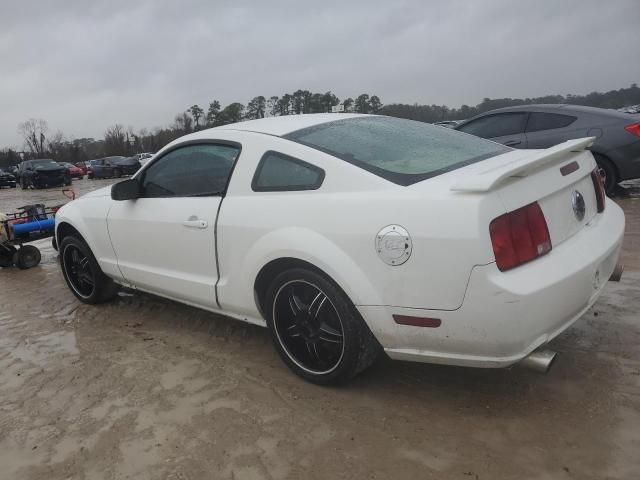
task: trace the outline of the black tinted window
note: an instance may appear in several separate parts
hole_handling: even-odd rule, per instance
[[[240,151],[239,147],[227,145],[201,144],[181,147],[166,154],[155,162],[144,172],[143,184],[143,196],[150,197],[192,196],[205,195],[216,195],[224,192],[234,164]]]
[[[395,183],[402,185],[409,185],[443,173],[511,150],[506,147],[445,128],[421,122],[389,117],[358,117],[325,123],[288,134],[286,138],[323,151]]]
[[[257,168],[252,184],[253,191],[290,191],[311,190],[319,188],[324,178],[324,171],[321,169],[310,164],[286,155],[271,151],[266,153],[262,158]]]
[[[560,114],[537,112],[531,112],[527,123],[526,132],[533,132],[561,128],[568,126],[576,120],[576,117]]]
[[[507,113],[491,115],[474,120],[457,129],[461,131],[484,138],[494,138],[503,136],[519,134],[524,132],[525,125],[527,114],[522,112]]]

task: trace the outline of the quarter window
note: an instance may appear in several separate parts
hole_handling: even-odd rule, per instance
[[[240,152],[240,147],[235,145],[205,144],[199,144],[180,147],[167,153],[152,164],[144,173],[142,184],[143,197],[179,197],[220,195],[224,193],[234,164]]]
[[[486,116],[470,122],[460,127],[458,130],[484,138],[494,138],[503,136],[520,134],[524,132],[527,114],[523,112],[515,112],[513,113],[505,113]]]
[[[289,156],[274,151],[270,151],[265,153],[260,161],[252,182],[252,189],[255,191],[291,191],[314,190],[320,187],[323,181],[325,175],[323,170],[313,165]]]
[[[531,112],[527,123],[526,132],[533,132],[561,128],[565,127],[573,123],[578,118],[573,116],[559,114],[538,112]]]

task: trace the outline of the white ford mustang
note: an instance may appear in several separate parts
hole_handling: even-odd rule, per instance
[[[618,258],[625,227],[622,210],[605,197],[594,159],[587,149],[593,139],[572,140],[545,150],[516,150],[459,132],[419,122],[380,116],[337,114],[317,114],[262,119],[201,131],[178,139],[161,150],[134,177],[71,202],[56,214],[56,237],[63,274],[72,292],[84,303],[98,303],[113,299],[120,284],[269,328],[279,354],[293,371],[313,383],[342,383],[369,366],[382,350],[395,359],[480,367],[506,367],[522,361],[545,369],[554,355],[539,348],[567,328],[593,304],[608,279],[618,275]]]

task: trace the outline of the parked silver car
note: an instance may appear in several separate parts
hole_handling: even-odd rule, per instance
[[[608,194],[612,193],[619,181],[640,178],[640,115],[591,107],[559,104],[561,105],[528,105],[498,109],[481,114],[463,122],[454,128],[458,130],[492,140],[514,148],[533,149],[544,149],[570,139],[592,136],[597,137],[591,149],[605,179],[605,187]]]

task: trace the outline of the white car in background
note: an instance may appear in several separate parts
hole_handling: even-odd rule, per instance
[[[153,154],[149,153],[138,153],[133,156],[137,159],[141,166],[144,166],[153,156]]]
[[[131,179],[88,194],[64,206],[56,215],[56,234],[62,271],[71,291],[84,303],[98,303],[113,299],[120,284],[269,328],[282,360],[299,376],[320,384],[345,382],[370,365],[382,350],[395,359],[479,367],[507,367],[521,361],[545,370],[555,355],[540,348],[571,325],[595,302],[609,278],[620,274],[617,270],[625,219],[620,208],[605,197],[594,159],[587,149],[593,139],[572,140],[545,150],[515,150],[471,135],[418,122],[381,116],[317,114],[268,118],[199,131],[168,144]]]

